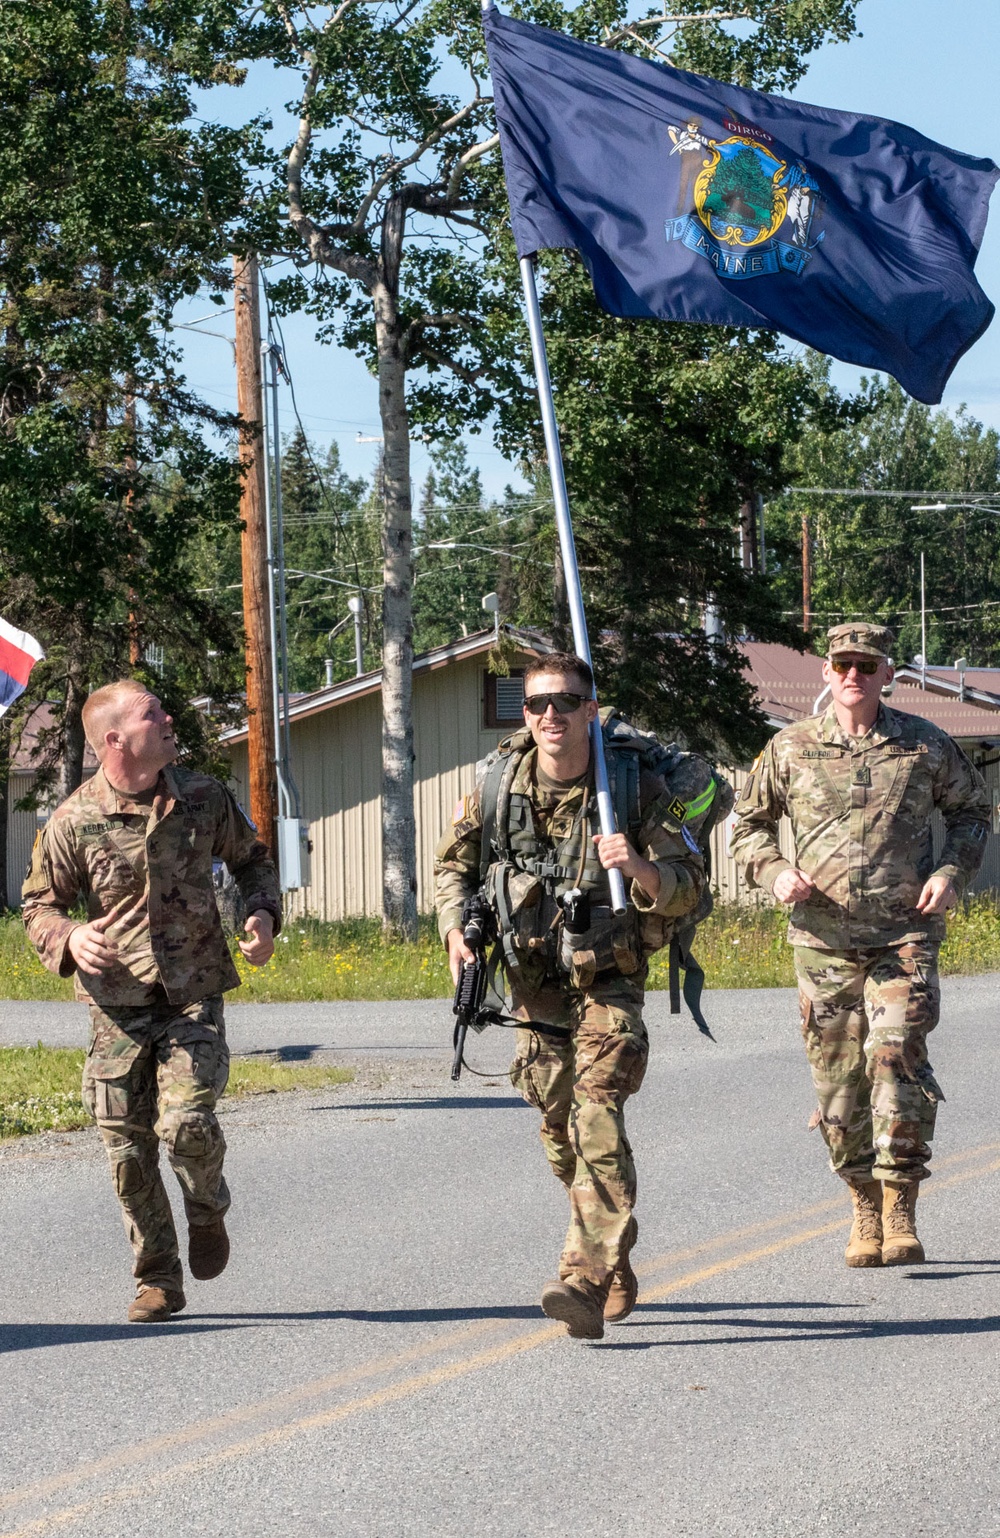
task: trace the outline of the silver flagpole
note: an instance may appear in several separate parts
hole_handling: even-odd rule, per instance
[[[591,656],[565,478],[532,258],[521,258],[520,265],[554,504],[576,653],[591,665]],[[611,798],[600,721],[596,719],[590,726],[599,820],[602,834],[611,835],[617,831],[613,804]],[[625,887],[621,871],[614,869],[608,872],[613,912],[620,914],[626,911]]]

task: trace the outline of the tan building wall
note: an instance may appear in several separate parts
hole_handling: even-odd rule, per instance
[[[10,809],[8,826],[7,871],[7,888],[9,900],[12,906],[20,905],[22,886],[26,875],[39,822],[36,813],[14,809],[14,803],[29,792],[32,776],[16,773],[11,774],[9,789]]]
[[[328,920],[382,912],[380,798],[381,764],[381,695],[375,691],[291,723],[292,764],[313,846],[309,885],[291,897],[291,912]],[[474,788],[476,763],[494,749],[508,728],[483,728],[484,654],[446,664],[414,676],[413,705],[415,747],[418,909],[429,912],[433,905],[433,852],[460,796]],[[232,745],[233,782],[242,804],[247,805],[247,756],[245,742]]]

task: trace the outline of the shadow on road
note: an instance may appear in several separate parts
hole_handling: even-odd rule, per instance
[[[341,1103],[311,1107],[312,1112],[423,1109],[441,1109],[526,1108],[527,1103],[518,1096],[468,1096],[457,1095],[408,1100],[369,1101],[358,1103]]]
[[[634,1318],[615,1327],[616,1336],[668,1323],[679,1331],[702,1328],[735,1330],[741,1333],[686,1336],[655,1340],[640,1338],[607,1340],[593,1345],[598,1350],[643,1350],[665,1347],[736,1345],[840,1339],[863,1340],[995,1333],[1000,1331],[1000,1316],[887,1321],[786,1319],[743,1317],[664,1319],[664,1314],[732,1315],[742,1308],[755,1315],[771,1310],[854,1309],[862,1304],[772,1303],[638,1304],[636,1312],[659,1317]],[[541,1322],[544,1317],[537,1304],[458,1307],[251,1312],[193,1315],[155,1326],[103,1323],[30,1323],[0,1326],[0,1354],[80,1344],[138,1342],[154,1337],[200,1334],[273,1325],[343,1321],[383,1324],[450,1323],[484,1320]]]
[[[263,1058],[279,1062],[294,1062],[307,1061],[314,1053],[329,1050],[322,1044],[289,1044],[280,1046],[247,1050],[232,1054],[234,1057],[251,1058]]]
[[[763,1319],[720,1319],[713,1322],[717,1327],[762,1332],[750,1334],[696,1336],[650,1341],[641,1339],[604,1341],[594,1345],[595,1350],[644,1350],[661,1347],[683,1348],[693,1346],[748,1345],[825,1340],[870,1340],[992,1333],[1000,1331],[1000,1315],[979,1318],[957,1318],[933,1320],[864,1321],[855,1319],[841,1322],[826,1320],[814,1327],[810,1321]],[[654,1320],[618,1325],[615,1330],[653,1325]],[[692,1329],[705,1321],[692,1320],[687,1323]],[[777,1329],[788,1333],[766,1333]],[[670,1321],[682,1328],[679,1321]]]
[[[18,1351],[83,1344],[126,1342],[140,1342],[152,1337],[210,1333],[245,1327],[240,1316],[218,1316],[211,1322],[204,1322],[195,1315],[183,1321],[178,1319],[158,1324],[111,1324],[57,1323],[10,1325],[0,1326],[0,1355]]]
[[[156,1336],[203,1333],[290,1323],[342,1321],[393,1324],[436,1322],[449,1323],[486,1319],[507,1320],[541,1320],[543,1316],[537,1304],[489,1307],[409,1308],[391,1310],[339,1309],[293,1312],[245,1312],[225,1314],[193,1314],[157,1325],[94,1323],[30,1323],[0,1326],[0,1355],[18,1351],[80,1344],[141,1341]]]

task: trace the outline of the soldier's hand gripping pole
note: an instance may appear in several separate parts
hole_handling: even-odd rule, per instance
[[[454,1083],[459,1080],[463,1063],[464,1047],[468,1028],[483,1029],[480,1014],[488,983],[487,946],[495,936],[495,924],[492,909],[483,894],[477,894],[466,901],[462,917],[463,940],[475,957],[473,963],[462,962],[454,998],[453,1011],[456,1018],[453,1037],[454,1055],[451,1078]]]
[[[519,260],[555,510],[558,533],[576,653],[591,665],[591,658],[572,526],[535,279],[533,258],[525,257]],[[595,720],[590,729],[599,820],[602,835],[612,835],[617,831],[605,760],[603,738],[599,720]],[[608,874],[613,912],[620,914],[626,910],[625,886],[621,871],[613,868]]]

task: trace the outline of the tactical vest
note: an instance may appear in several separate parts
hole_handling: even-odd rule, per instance
[[[602,972],[636,973],[649,955],[683,935],[692,936],[696,924],[711,911],[712,901],[708,883],[696,912],[678,920],[636,910],[630,903],[622,916],[612,913],[608,875],[600,864],[592,835],[600,830],[594,788],[584,793],[575,815],[550,828],[550,848],[540,847],[531,800],[513,786],[533,739],[526,729],[506,739],[480,769],[480,805],[482,829],[481,878],[497,916],[503,966],[529,990],[556,979],[586,988]],[[610,791],[618,827],[636,844],[644,818],[640,802],[640,778],[644,768],[663,777],[669,794],[672,777],[686,780],[687,800],[678,795],[666,805],[665,817],[709,863],[708,835],[715,822],[732,808],[732,790],[705,760],[659,743],[654,735],[640,731],[608,708],[601,715]],[[570,935],[562,921],[561,897],[575,888],[589,895],[591,926],[583,935]],[[690,946],[677,944],[677,960],[686,964]]]

